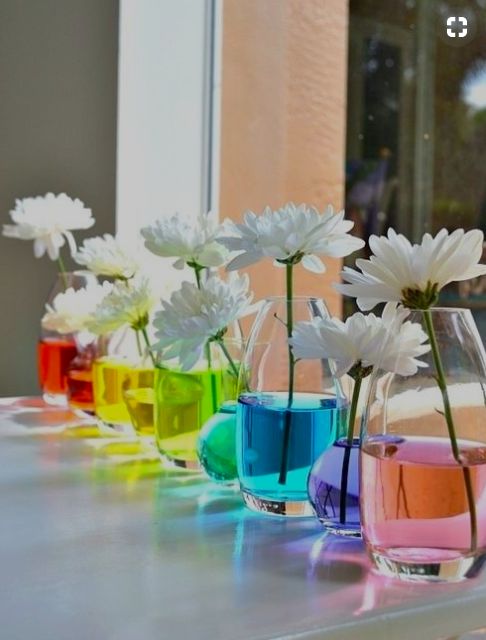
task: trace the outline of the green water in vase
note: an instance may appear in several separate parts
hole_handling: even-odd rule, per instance
[[[184,372],[161,368],[156,368],[154,388],[155,389],[154,422],[157,446],[160,452],[180,467],[199,469],[197,453],[197,441],[202,426],[212,415],[216,413],[227,395],[228,383],[236,387],[236,382],[229,372],[222,368],[202,368]]]

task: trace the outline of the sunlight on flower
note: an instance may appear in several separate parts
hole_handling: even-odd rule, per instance
[[[114,284],[111,292],[96,308],[93,319],[89,324],[88,328],[93,332],[99,334],[109,333],[127,325],[136,330],[144,329],[149,321],[149,316],[157,301],[153,286],[147,276],[137,276],[129,281],[119,281]]]
[[[331,359],[336,365],[336,375],[341,376],[347,373],[353,374],[352,369],[357,366],[362,370],[378,366],[384,370],[407,376],[416,374],[418,367],[427,366],[416,358],[430,351],[430,346],[426,344],[427,336],[419,324],[405,321],[410,312],[394,303],[387,303],[381,318],[372,313],[365,315],[359,312],[351,316],[344,322],[336,318],[316,318],[309,322],[300,322],[296,324],[290,341],[295,357],[299,359]]]
[[[216,241],[221,232],[221,227],[213,214],[209,213],[195,217],[184,216],[180,214],[175,214],[169,217],[159,219],[152,224],[141,229],[141,234],[145,241],[145,246],[151,253],[162,257],[177,258],[174,266],[178,269],[182,269],[185,265],[202,268],[217,267],[223,265],[227,256],[227,251]]]
[[[73,257],[78,264],[82,265],[95,274],[99,276],[105,276],[120,279],[128,279],[133,277],[140,269],[141,258],[134,249],[123,244],[120,241],[109,234],[105,235],[86,239],[77,253]]]
[[[448,283],[465,280],[486,274],[486,265],[479,264],[483,250],[483,233],[479,230],[473,230],[465,233],[463,229],[458,229],[450,234],[446,229],[440,230],[435,237],[425,234],[420,244],[412,244],[404,236],[389,228],[387,236],[371,236],[369,244],[373,254],[369,260],[359,259],[356,264],[360,271],[346,267],[341,274],[346,284],[336,284],[335,288],[344,295],[356,297],[358,306],[363,310],[372,309],[377,303],[390,301],[401,302],[409,308],[426,309],[436,304],[440,290]]]
[[[93,317],[96,308],[112,290],[112,285],[107,282],[101,284],[93,284],[77,290],[69,288],[64,292],[59,293],[54,299],[52,305],[46,304],[46,312],[42,319],[42,327],[47,330],[54,331],[63,334],[78,332],[86,330]]]
[[[16,208],[10,211],[10,216],[14,224],[3,225],[3,236],[34,241],[34,253],[37,258],[42,257],[46,252],[51,260],[58,260],[60,250],[67,240],[72,254],[76,253],[76,245],[71,230],[89,229],[95,222],[90,209],[86,208],[80,199],[72,199],[65,194],[56,195],[48,192],[47,195],[16,200]]]
[[[221,339],[229,326],[237,320],[254,311],[251,306],[252,294],[248,292],[249,286],[249,279],[247,275],[232,274],[227,282],[216,276],[210,277],[200,289],[192,283],[184,282],[180,290],[173,293],[169,301],[162,301],[162,309],[155,314],[154,324],[158,342],[153,348],[163,350],[165,359],[179,358],[182,369],[187,370],[193,367],[202,356],[204,348],[208,341]]]
[[[354,227],[354,222],[344,219],[344,210],[336,214],[330,204],[322,214],[316,208],[302,204],[289,203],[275,211],[267,206],[260,215],[248,210],[244,215],[244,221],[241,225],[228,220],[224,223],[226,234],[218,239],[227,249],[238,254],[228,265],[229,270],[239,269],[255,263],[266,257],[274,258],[276,264],[280,266],[302,263],[305,268],[316,273],[324,273],[325,266],[320,257],[331,257],[338,258],[346,256],[364,246],[364,241],[347,233]]]

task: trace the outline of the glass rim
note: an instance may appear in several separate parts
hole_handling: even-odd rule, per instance
[[[309,300],[318,301],[324,302],[324,299],[321,297],[313,295],[298,295],[294,296],[290,299],[285,295],[276,295],[274,296],[269,296],[264,298],[265,303],[266,302],[308,302]]]
[[[410,313],[419,312],[423,314],[425,311],[436,312],[469,312],[472,310],[467,307],[441,306],[434,306],[427,309],[409,309]]]

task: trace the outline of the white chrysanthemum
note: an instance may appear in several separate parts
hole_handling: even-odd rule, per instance
[[[227,268],[231,270],[248,266],[266,257],[272,257],[280,267],[286,263],[295,264],[301,261],[303,266],[310,271],[320,273],[325,272],[325,266],[319,256],[339,258],[346,256],[364,246],[364,241],[348,234],[355,223],[344,219],[344,210],[336,214],[330,204],[322,214],[315,208],[302,204],[298,206],[290,202],[274,212],[267,206],[259,216],[248,210],[244,215],[244,222],[240,225],[227,220],[224,225],[228,234],[218,239],[227,249],[240,253],[229,264]]]
[[[204,348],[208,341],[221,338],[229,325],[253,310],[250,306],[252,295],[248,292],[249,276],[232,274],[226,282],[216,276],[210,277],[199,290],[193,283],[183,282],[180,290],[173,293],[169,301],[162,301],[162,309],[155,314],[154,324],[158,341],[154,348],[164,350],[164,357],[168,359],[177,357],[183,370],[190,370],[202,356]]]
[[[473,230],[465,233],[463,229],[458,229],[450,234],[445,228],[439,231],[435,237],[425,233],[420,244],[411,244],[404,236],[389,228],[387,236],[371,236],[369,244],[373,254],[369,260],[357,260],[356,265],[361,272],[348,268],[343,269],[342,276],[346,283],[335,285],[336,289],[345,295],[356,297],[358,305],[362,310],[372,309],[377,303],[392,301],[401,302],[412,308],[428,308],[436,303],[439,291],[450,282],[465,280],[486,274],[486,265],[478,264],[481,258],[483,249],[483,233],[479,230]]]
[[[336,375],[341,376],[353,369],[356,365],[365,368],[378,366],[384,370],[407,376],[415,374],[418,367],[427,365],[416,359],[430,350],[430,346],[425,344],[427,337],[420,324],[405,321],[410,311],[393,303],[387,303],[381,318],[372,313],[365,315],[356,313],[343,322],[336,318],[316,318],[309,322],[300,322],[296,324],[290,342],[295,357],[299,359],[314,359],[329,358],[336,363]]]
[[[87,330],[89,324],[92,320],[96,308],[111,291],[113,286],[110,283],[106,282],[102,284],[92,284],[80,289],[76,290],[69,288],[64,292],[59,293],[54,299],[52,305],[46,304],[46,312],[42,319],[42,327],[47,330],[54,331],[63,334],[73,333]]]
[[[122,243],[110,234],[86,239],[74,258],[77,263],[84,266],[96,275],[105,276],[121,279],[127,279],[131,278],[139,271],[141,260],[136,251]]]
[[[88,327],[93,332],[99,334],[111,333],[123,326],[128,325],[137,330],[147,326],[150,314],[156,303],[156,298],[153,287],[148,278],[144,276],[137,276],[128,281],[119,281],[114,284],[111,292],[97,307],[94,313],[93,318]]]
[[[186,265],[200,267],[217,267],[223,265],[227,257],[227,252],[216,240],[220,234],[222,227],[218,224],[214,215],[209,213],[205,215],[200,215],[196,218],[175,214],[169,217],[160,219],[148,226],[141,229],[141,234],[145,241],[145,245],[148,250],[157,256],[178,258],[173,265],[180,270]]]
[[[16,201],[15,209],[10,211],[10,216],[14,224],[3,225],[3,235],[8,237],[34,241],[34,253],[36,257],[42,257],[46,251],[51,260],[58,259],[60,249],[67,239],[72,255],[77,250],[71,230],[84,229],[90,228],[95,222],[90,209],[87,209],[79,199],[72,199],[65,194],[56,195],[48,192],[45,196],[32,197]]]

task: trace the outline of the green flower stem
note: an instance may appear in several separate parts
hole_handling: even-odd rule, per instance
[[[143,353],[141,343],[140,335],[140,331],[139,329],[135,329],[134,328],[135,332],[136,339],[138,354],[141,359],[143,357]]]
[[[191,265],[194,270],[195,274],[196,281],[198,289],[201,290],[202,286],[201,277],[201,271],[205,268],[193,263]],[[209,341],[205,347],[206,358],[208,365],[208,369],[211,369],[212,364],[211,357],[210,346]]]
[[[355,380],[351,403],[350,412],[348,417],[347,440],[345,449],[341,474],[340,505],[340,523],[345,525],[346,519],[346,502],[349,470],[350,458],[354,435],[354,427],[356,418],[359,396],[363,377],[359,373]]]
[[[57,260],[60,274],[63,282],[65,292],[68,288],[68,283],[67,274],[64,262],[62,257],[60,253],[59,254]]]
[[[291,408],[293,401],[294,385],[295,361],[290,343],[288,341],[288,375],[289,379],[287,408],[285,414],[282,456],[278,483],[284,485],[287,478],[291,423],[292,416],[291,412]],[[286,281],[287,329],[287,338],[291,339],[293,328],[293,264],[287,262],[286,267]]]
[[[156,364],[156,363],[154,355],[151,349],[150,341],[148,335],[146,326],[145,326],[141,328],[141,332],[145,342],[149,356],[150,356],[152,363],[155,368]]]
[[[223,339],[219,339],[221,340],[216,340],[216,341],[219,345],[229,364],[232,374],[236,377],[234,378],[238,378],[239,372],[238,368],[235,363],[230,354],[225,344]]]
[[[433,324],[432,316],[429,308],[423,311],[427,334],[430,342],[432,355],[437,374],[436,379],[442,395],[444,410],[444,415],[446,422],[453,454],[456,461],[462,468],[469,509],[471,538],[471,551],[477,550],[477,521],[476,508],[471,476],[469,468],[464,466],[461,457],[458,445],[448,392],[446,379]]]
[[[216,383],[214,373],[210,371],[212,402],[213,413],[217,412],[219,408],[216,397]],[[202,287],[201,276],[201,271],[205,268],[195,263],[191,263],[190,266],[194,269],[197,286],[200,291]],[[208,370],[211,370],[212,366],[211,351],[210,343],[208,341],[205,346],[205,350],[206,358],[208,365]]]

